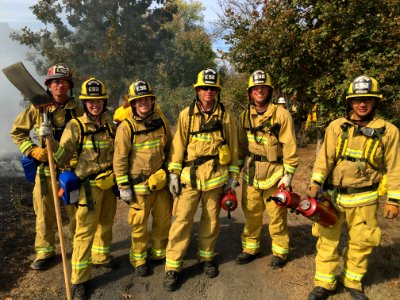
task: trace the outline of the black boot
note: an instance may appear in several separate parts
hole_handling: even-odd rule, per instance
[[[362,290],[360,290],[352,288],[345,287],[345,288],[351,295],[353,299],[360,300],[368,300],[368,298]]]
[[[333,292],[322,287],[316,286],[311,292],[308,297],[308,300],[324,300],[328,298],[332,293]]]
[[[34,270],[45,270],[49,268],[54,260],[55,256],[50,256],[52,257],[47,257],[49,258],[35,260],[35,261],[31,263],[30,268]]]
[[[237,256],[235,260],[237,264],[246,264],[254,260],[260,254],[251,254],[246,252],[242,252]]]
[[[73,285],[73,300],[84,300],[88,299],[88,291],[86,282],[82,283],[76,284]]]
[[[211,261],[212,260],[208,260],[203,262],[203,270],[205,275],[209,278],[213,278],[217,276],[218,276],[219,272],[218,267],[215,262]]]
[[[135,272],[138,276],[143,277],[145,277],[149,275],[149,271],[148,264],[146,263],[144,264],[139,266],[135,268]]]
[[[179,272],[175,271],[167,271],[165,275],[165,278],[163,284],[164,288],[168,291],[174,291],[176,290],[178,286],[178,282]]]
[[[272,269],[284,268],[283,267],[285,266],[286,262],[287,261],[278,256],[274,256],[273,254],[271,261],[271,265]]]

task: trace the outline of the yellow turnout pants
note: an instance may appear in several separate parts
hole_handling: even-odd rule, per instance
[[[151,253],[151,259],[155,260],[164,258],[166,255],[166,248],[168,240],[168,233],[171,225],[172,203],[172,196],[165,188],[159,191],[154,191],[147,195],[136,195],[136,199],[131,204],[128,216],[128,222],[131,226],[131,237],[130,260],[131,263],[135,268],[146,263],[147,256],[147,249],[150,239],[152,244]],[[152,215],[152,226],[151,239],[147,227],[150,211]]]
[[[198,256],[200,261],[212,260],[214,256],[214,250],[217,238],[220,231],[219,223],[220,205],[220,199],[223,188],[222,186],[208,191],[201,191],[192,188],[187,184],[182,190],[181,195],[174,200],[173,213],[175,219],[172,224],[169,234],[169,240],[166,251],[166,271],[172,270],[176,271],[180,271],[182,267],[184,257],[188,248],[195,214],[200,200],[202,204],[202,210],[198,240]]]
[[[257,254],[260,250],[260,240],[263,221],[263,215],[266,208],[270,220],[269,225],[269,232],[272,242],[271,246],[273,255],[286,259],[289,252],[289,239],[287,225],[287,208],[283,208],[279,207],[272,201],[267,202],[268,197],[275,193],[277,189],[275,186],[265,190],[259,189],[249,185],[245,182],[243,182],[242,197],[242,207],[245,217],[245,224],[243,232],[241,236],[243,252],[253,254]]]
[[[343,222],[346,220],[349,237],[348,246],[343,255],[344,265],[341,279],[346,287],[362,290],[362,285],[361,281],[367,270],[367,259],[374,247],[380,245],[381,235],[381,231],[377,223],[377,204],[367,206],[347,208],[339,206],[341,213],[338,222],[332,228],[324,227],[316,223],[313,224],[313,235],[319,238],[316,246],[317,252],[316,259],[315,286],[320,286],[330,290],[334,290],[336,286],[336,281],[335,272],[339,262],[338,248],[341,232]]]

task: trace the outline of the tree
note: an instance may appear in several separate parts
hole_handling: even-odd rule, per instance
[[[193,72],[193,62],[197,59],[200,65],[212,62],[213,56],[210,39],[206,35],[201,25],[193,26],[197,21],[201,22],[199,3],[187,4],[180,1],[146,0],[87,0],[83,1],[71,0],[42,0],[30,8],[38,19],[48,27],[35,32],[25,26],[20,33],[13,34],[12,38],[32,48],[36,52],[31,57],[39,73],[45,74],[49,65],[59,62],[64,62],[73,68],[76,80],[81,82],[89,76],[95,76],[105,82],[115,101],[125,93],[130,83],[139,78],[148,81],[155,87],[159,85],[180,85]],[[189,13],[185,18],[181,17],[183,24],[188,23],[189,27],[174,27],[173,24],[178,24],[177,19],[181,11]],[[179,64],[175,61],[180,58],[185,60],[178,72],[174,70]],[[185,34],[193,37],[193,40],[183,38]],[[197,45],[200,38],[204,41],[202,46]]]
[[[239,72],[249,72],[256,69],[264,69],[272,75],[275,87],[283,93],[291,96],[292,101],[308,104],[311,109],[313,103],[318,103],[321,119],[328,118],[328,113],[343,114],[346,107],[345,96],[348,86],[355,77],[364,73],[374,77],[380,82],[386,99],[384,107],[392,107],[396,109],[383,109],[384,114],[390,119],[394,119],[398,113],[400,100],[398,95],[400,74],[397,70],[400,68],[400,29],[398,25],[400,20],[400,7],[397,0],[370,1],[352,0],[341,1],[313,0],[279,0],[255,1],[219,0],[220,5],[224,10],[224,14],[220,16],[219,25],[227,42],[232,45],[229,52],[223,54]]]

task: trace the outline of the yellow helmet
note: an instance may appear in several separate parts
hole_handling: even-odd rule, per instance
[[[220,80],[218,73],[214,70],[210,68],[207,69],[202,71],[198,73],[197,80],[195,84],[194,83],[194,88],[202,86],[212,86],[221,89]]]
[[[140,80],[136,80],[135,82],[130,85],[128,93],[128,101],[130,102],[133,100],[149,96],[155,98],[151,85],[148,82]]]
[[[92,77],[84,82],[82,85],[81,90],[81,94],[79,95],[79,99],[83,100],[92,99],[96,99],[105,100],[109,98],[108,94],[107,94],[105,85],[99,80],[95,79],[97,78]]]
[[[249,79],[247,90],[248,92],[252,87],[261,85],[268,86],[272,89],[273,89],[271,78],[269,74],[261,70],[255,70],[251,75]]]
[[[371,77],[363,75],[358,77],[350,84],[346,98],[347,99],[349,99],[359,97],[374,97],[382,100],[383,96],[380,92],[380,89],[378,81],[372,77]]]

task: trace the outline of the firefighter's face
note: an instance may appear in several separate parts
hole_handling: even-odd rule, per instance
[[[67,99],[68,99],[68,92],[70,88],[70,84],[67,80],[61,79],[52,79],[49,85],[52,95],[56,102],[57,102],[61,103]]]
[[[353,119],[358,120],[363,120],[369,117],[373,113],[378,102],[377,98],[371,97],[357,97],[355,98],[351,98],[350,101],[351,106],[354,112]]]
[[[269,87],[264,85],[258,85],[251,88],[251,93],[250,91],[251,98],[255,103],[257,105],[262,105],[266,104],[266,100],[269,95],[270,91]]]
[[[215,101],[215,97],[218,91],[218,88],[213,86],[201,86],[196,88],[197,93],[199,98],[201,102],[206,103],[214,103]]]
[[[133,107],[136,109],[136,113],[142,118],[147,116],[151,114],[153,107],[154,98],[150,96],[146,96],[146,97],[135,99],[133,103]]]
[[[102,113],[104,104],[104,100],[98,99],[87,99],[89,100],[85,100],[85,104],[88,111],[91,115],[96,116],[100,115]]]

